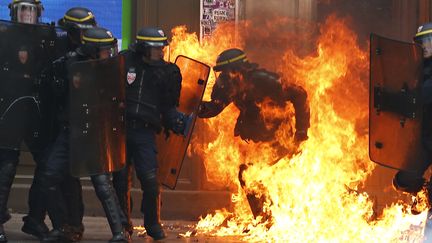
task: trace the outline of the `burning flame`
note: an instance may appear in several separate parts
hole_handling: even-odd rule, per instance
[[[315,50],[306,56],[301,56],[289,44],[280,57],[275,68],[281,74],[284,87],[291,83],[300,85],[307,91],[311,114],[311,126],[308,133],[309,139],[300,146],[300,152],[290,157],[280,157],[269,142],[248,143],[232,135],[239,111],[235,106],[231,105],[215,118],[198,121],[190,152],[201,157],[206,167],[207,187],[216,189],[227,188],[232,191],[233,208],[220,210],[201,219],[196,228],[196,234],[224,236],[241,236],[250,241],[307,242],[417,242],[421,240],[426,211],[416,216],[406,213],[406,206],[401,203],[388,206],[379,218],[374,218],[373,203],[366,194],[358,191],[376,166],[368,159],[368,51],[358,47],[356,36],[348,27],[344,20],[331,15],[321,27]],[[228,48],[245,46],[244,34],[233,31],[235,26],[227,24],[220,27],[212,39],[205,40],[200,44],[195,34],[187,33],[185,27],[174,28],[170,50],[173,57],[183,54],[213,66],[218,54]],[[288,104],[282,111],[265,102],[261,104],[261,114],[268,120],[290,116],[295,112]],[[293,127],[293,119],[287,119],[279,127],[275,140],[287,146],[292,145],[292,138],[287,131]],[[255,219],[246,197],[248,193],[263,201],[263,213]],[[248,164],[248,168],[243,172],[244,186],[240,186],[238,174],[241,164]],[[207,88],[204,100],[209,100],[214,78],[213,74]],[[242,29],[254,32],[249,23],[243,23]],[[190,231],[184,236],[191,236]]]

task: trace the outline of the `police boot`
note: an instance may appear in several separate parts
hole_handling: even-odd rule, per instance
[[[71,241],[72,242],[78,242],[82,239],[84,231],[84,226],[82,223],[81,225],[75,226],[70,225],[66,225],[64,229],[65,237]]]
[[[106,174],[102,174],[100,175],[96,175],[91,177],[97,195],[103,207],[113,236],[109,242],[130,242],[130,236],[128,232],[127,233],[124,226],[126,223],[126,219],[122,210],[119,203],[114,190],[110,182],[110,177]]]
[[[55,185],[56,180],[47,176],[42,176],[38,182],[42,189],[43,195],[46,199],[48,213],[52,223],[53,229],[46,234],[41,241],[44,243],[71,242],[66,236],[64,227],[65,228],[67,220],[67,212],[65,204],[61,193],[59,187]]]
[[[45,235],[41,241],[43,243],[67,243],[71,242],[66,236],[66,235],[63,228],[58,228],[50,231]]]
[[[1,223],[0,225],[0,243],[4,242],[8,242],[6,235],[4,231],[3,225]]]
[[[29,216],[26,216],[22,219],[24,223],[21,229],[24,233],[32,235],[36,237],[40,240],[49,232],[49,230],[45,223],[43,221],[41,222]]]
[[[113,186],[115,190],[121,207],[127,220],[126,229],[131,236],[133,233],[133,225],[131,219],[131,213],[133,205],[131,199],[130,190],[132,186],[132,166],[128,164],[122,170],[113,173]]]
[[[152,237],[155,240],[160,240],[166,238],[166,235],[162,227],[160,220],[160,190],[156,175],[156,171],[155,170],[150,173],[147,173],[141,176],[140,178],[143,191],[143,198],[142,203],[141,210],[144,215],[144,226],[146,230],[148,235]]]

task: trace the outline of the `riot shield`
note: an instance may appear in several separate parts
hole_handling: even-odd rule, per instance
[[[70,167],[72,175],[78,177],[86,176],[116,171],[124,167],[126,160],[125,133],[124,115],[125,107],[125,90],[123,78],[124,76],[124,57],[121,55],[107,59],[79,62],[72,64],[68,69],[70,100],[70,112],[69,116],[70,130]]]
[[[32,151],[43,149],[47,143],[51,130],[49,119],[49,100],[46,96],[47,92],[41,92],[42,82],[46,81],[41,79],[43,70],[55,59],[57,55],[55,50],[57,35],[55,27],[48,25],[42,25],[22,24],[8,21],[0,20],[0,148],[4,148],[17,150],[29,148]],[[23,140],[26,146],[23,146]]]
[[[190,116],[191,120],[190,126],[187,132],[184,136],[171,134],[171,135],[167,137],[163,134],[159,134],[157,137],[158,157],[159,169],[159,178],[162,184],[172,189],[176,188],[177,181],[192,133],[197,116],[196,115],[204,93],[210,71],[210,67],[207,65],[185,56],[179,56],[177,57],[175,62],[181,70],[182,78],[182,87],[180,97],[180,105],[178,110]]]
[[[405,43],[385,38],[372,34],[370,41],[370,93],[369,116],[369,155],[371,160],[377,163],[390,168],[414,171],[420,168],[423,162],[420,157],[421,153],[422,105],[420,97],[422,82],[422,66],[423,60],[422,49],[418,45],[411,43]]]

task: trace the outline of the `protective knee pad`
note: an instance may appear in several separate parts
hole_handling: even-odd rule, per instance
[[[112,187],[109,175],[107,174],[99,174],[101,175],[97,175],[91,176],[91,179],[94,186],[95,191],[97,195],[100,200],[109,199],[112,195],[114,192],[112,188]]]

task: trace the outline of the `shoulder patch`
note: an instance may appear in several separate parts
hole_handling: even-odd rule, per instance
[[[130,86],[136,79],[136,72],[134,67],[129,67],[127,74],[127,81]]]

